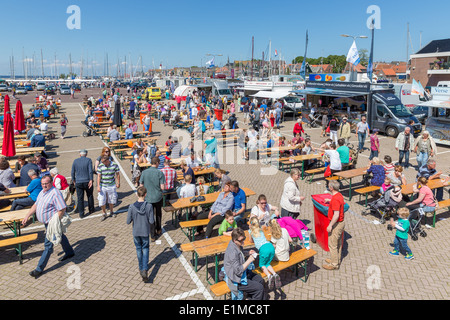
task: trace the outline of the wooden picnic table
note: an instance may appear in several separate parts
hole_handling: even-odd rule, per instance
[[[25,148],[21,148],[16,150],[16,156],[23,155],[28,155],[33,154],[37,152],[41,152],[45,150],[45,148],[43,147],[29,147]]]
[[[109,145],[113,150],[115,146],[116,147],[126,144],[125,145],[129,143],[127,142],[133,142],[133,143],[138,141],[138,138],[135,138],[131,139],[123,139],[109,142]],[[152,142],[158,139],[155,137],[145,137],[140,139],[144,140],[142,141],[148,142]]]
[[[17,141],[16,139],[15,144],[15,148],[18,149],[28,148],[28,144],[32,143],[31,142],[31,140],[23,140]],[[0,141],[0,147],[2,147],[3,143],[3,141]]]
[[[357,177],[362,176],[367,173],[367,171],[368,167],[360,167],[362,168],[357,168],[355,169],[337,172],[334,173],[334,175],[339,177],[340,178],[345,180],[349,180],[349,201],[351,201],[352,197],[352,179]]]
[[[429,180],[428,181],[427,185],[431,190],[443,187],[447,185],[442,179],[438,178],[435,179]],[[413,188],[414,185],[418,183],[416,182],[412,183],[410,183],[406,185],[403,185],[401,186],[402,190],[401,189],[402,194],[407,195],[411,195],[414,193]]]
[[[306,155],[301,155],[289,157],[281,158],[280,157],[279,162],[283,162],[288,161],[292,163],[291,166],[299,162],[303,163],[302,164],[301,177],[303,181],[304,177],[304,171],[305,173],[304,166],[304,162],[310,160],[317,159],[321,159],[323,155],[319,154],[314,154],[316,153],[312,154]]]
[[[4,212],[0,212],[0,223],[2,223],[6,225],[13,232],[15,237],[17,237],[21,235],[21,221],[25,218],[29,211],[29,209],[21,209],[23,210],[8,211]]]
[[[196,176],[206,176],[205,181],[206,182],[212,182],[213,178],[213,175],[216,169],[213,167],[196,167],[198,168],[193,168],[194,174]],[[179,180],[179,181],[184,179],[184,175],[182,171],[183,170],[177,170],[177,180]]]
[[[152,132],[146,131],[135,131],[137,132],[133,132],[133,137],[144,137]],[[109,137],[107,137],[107,133],[101,133],[102,139],[105,140],[109,141]],[[125,132],[119,132],[121,137],[125,137]]]
[[[11,200],[14,199],[27,197],[30,194],[26,191],[27,187],[28,186],[20,186],[22,187],[18,187],[10,188],[11,193],[9,194],[2,195],[0,196],[0,200],[4,200],[7,199]]]
[[[226,250],[232,237],[223,235],[207,239],[200,240],[192,242],[192,246],[194,251],[195,257],[194,268],[197,273],[198,258],[205,258],[206,279],[209,284],[212,284],[209,282],[208,263],[208,256],[214,256],[215,262],[215,283],[219,282],[218,281],[218,273],[219,265],[218,258],[219,254],[224,253]],[[252,240],[248,230],[246,230],[245,233],[246,238],[243,245],[244,248],[250,248],[256,246]],[[262,229],[268,242],[271,240],[271,234],[269,228],[263,225]]]
[[[219,191],[214,193],[206,194],[204,195],[205,199],[204,201],[198,201],[191,203],[190,200],[193,197],[183,198],[179,199],[173,203],[172,202],[172,207],[176,210],[181,210],[186,209],[186,220],[189,220],[189,209],[193,207],[196,207],[211,204],[215,202],[220,193]],[[252,190],[248,188],[241,188],[245,193],[247,198],[248,197],[257,194]]]

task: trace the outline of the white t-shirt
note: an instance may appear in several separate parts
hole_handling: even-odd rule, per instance
[[[330,160],[330,169],[334,170],[338,170],[338,171],[342,170],[342,166],[339,154],[336,150],[325,150],[325,152],[328,156]]]
[[[197,191],[195,184],[189,183],[191,184],[187,184],[181,188],[180,193],[180,198],[183,198],[192,197],[196,195],[196,189]]]
[[[366,133],[368,129],[368,123],[363,123],[362,121],[357,124],[357,131],[362,133]]]
[[[271,241],[275,246],[275,258],[279,261],[288,261],[289,259],[289,235],[288,231],[284,228],[281,228],[282,232],[281,238],[280,239],[276,239],[273,237],[271,237]]]
[[[44,132],[48,130],[48,124],[46,122],[42,122],[40,125],[40,131],[44,131]]]
[[[269,223],[271,215],[270,210],[271,212],[272,207],[270,204],[266,204],[264,208],[264,210],[261,210],[259,206],[257,205],[252,208],[251,213],[251,217],[254,216],[255,216],[260,220],[260,224],[262,225],[266,224],[267,225]]]

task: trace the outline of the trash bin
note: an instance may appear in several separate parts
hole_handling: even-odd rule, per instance
[[[143,124],[143,119],[147,113],[146,111],[140,111],[140,123]]]
[[[311,236],[311,240],[315,238],[315,242],[325,251],[329,251],[328,242],[328,235],[327,228],[330,221],[328,215],[329,203],[325,203],[325,199],[331,199],[331,194],[320,194],[316,195],[311,195],[313,201],[314,209],[314,228],[315,234]],[[349,209],[349,205],[345,203],[344,208],[344,213]],[[342,246],[344,241],[341,241]]]
[[[222,121],[223,115],[223,109],[214,109],[214,111],[216,118],[220,121]]]
[[[103,111],[94,111],[94,115],[97,117],[98,121],[99,122],[103,122],[105,118],[104,115]]]

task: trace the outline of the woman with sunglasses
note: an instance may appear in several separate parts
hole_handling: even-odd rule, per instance
[[[97,172],[97,169],[102,160],[103,156],[107,155],[108,157],[109,155],[109,161],[114,162],[114,160],[112,156],[111,155],[111,149],[108,147],[104,147],[102,150],[101,154],[96,160],[94,168],[94,172]]]
[[[257,254],[255,250],[250,250],[248,259],[246,261],[244,257],[243,248],[246,238],[245,231],[238,227],[234,229],[231,234],[231,239],[225,252],[224,257],[224,270],[226,275],[225,280],[233,295],[237,299],[242,301],[244,291],[247,295],[247,298],[251,300],[264,300],[264,280],[260,275],[253,272],[251,270]]]
[[[279,216],[279,213],[278,208],[269,204],[265,195],[261,194],[259,196],[255,206],[252,208],[250,216],[253,217],[253,216],[257,217],[259,221],[261,226],[264,225],[268,225],[273,212],[276,216]]]

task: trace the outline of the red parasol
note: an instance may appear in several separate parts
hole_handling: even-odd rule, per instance
[[[5,116],[7,112],[10,112],[10,99],[8,95],[6,95],[4,99],[4,114]]]
[[[26,129],[24,116],[22,103],[21,102],[19,99],[16,104],[15,117],[15,130],[19,131],[23,131]]]
[[[10,112],[5,112],[4,118],[3,120],[4,124],[3,128],[4,132],[3,133],[2,154],[3,155],[7,157],[11,157],[16,155],[14,136],[14,126],[12,117]],[[6,108],[6,103],[5,106]]]

